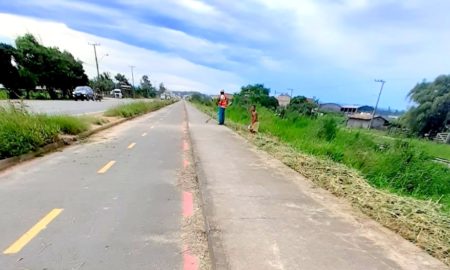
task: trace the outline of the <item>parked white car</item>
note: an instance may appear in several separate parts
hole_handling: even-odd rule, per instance
[[[122,93],[120,89],[115,89],[110,92],[110,93],[113,98],[123,98],[123,97]]]

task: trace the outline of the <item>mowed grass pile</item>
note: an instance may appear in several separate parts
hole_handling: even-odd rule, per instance
[[[0,107],[0,159],[21,155],[35,150],[47,144],[57,141],[59,135],[64,134],[75,135],[88,130],[88,123],[79,118],[65,115],[51,116],[39,114],[30,114],[23,110],[12,107],[6,108]]]
[[[110,109],[106,111],[105,116],[111,116],[119,117],[128,118],[144,114],[149,112],[154,111],[173,103],[173,101],[164,100],[162,101],[152,101],[150,102],[142,101],[119,105]]]
[[[261,128],[262,132],[255,136],[248,132],[245,125],[249,119],[245,109],[231,106],[227,112],[228,125],[250,141],[287,165],[305,176],[317,185],[328,190],[337,196],[345,198],[354,206],[383,225],[398,233],[450,266],[450,213],[441,210],[444,197],[449,197],[445,187],[438,187],[449,183],[448,175],[449,170],[434,163],[430,163],[429,157],[420,152],[411,155],[412,148],[394,140],[391,146],[375,147],[369,136],[357,135],[358,131],[349,131],[332,124],[333,120],[326,118],[315,120],[310,119],[302,120],[295,126],[291,119],[281,120],[271,112],[259,109]],[[403,184],[393,183],[391,187],[376,187],[380,182],[370,180],[363,174],[361,165],[357,163],[358,170],[347,165],[337,163],[334,159],[331,144],[340,142],[345,131],[354,136],[352,141],[356,146],[348,145],[349,151],[362,152],[369,146],[373,147],[377,150],[366,149],[366,155],[372,155],[373,151],[377,152],[392,153],[392,157],[383,157],[375,153],[373,159],[365,157],[363,165],[368,166],[374,163],[377,169],[383,163],[386,167],[386,176],[395,166],[399,172],[395,174],[390,173],[398,178],[390,180],[384,179],[382,183],[390,183],[398,179],[409,179],[409,171],[415,177],[421,176],[413,171],[420,171],[423,176],[416,181],[419,182],[423,179],[430,181],[437,179],[433,184],[436,188],[426,188],[419,184],[415,191],[418,197],[426,198],[428,193],[432,194],[429,198],[441,198],[441,200],[423,200],[407,196],[401,196],[391,192],[402,193],[412,195],[411,191],[394,188]],[[202,110],[212,116],[216,115],[214,108],[202,105],[195,104]],[[310,146],[307,142],[299,141],[298,136],[303,140],[309,140],[311,144],[323,144],[327,150],[320,150],[318,145]],[[383,173],[379,173],[366,169],[365,172],[371,172],[379,178],[386,178]],[[342,163],[346,160],[352,160],[350,156],[337,159]],[[422,169],[418,168],[421,160],[426,161]],[[287,129],[286,134],[279,130],[282,127]],[[278,132],[278,136],[271,135],[270,132]],[[403,151],[410,153],[405,159]],[[344,155],[352,154],[343,150]],[[309,131],[301,130],[309,127]],[[412,168],[404,168],[410,164]],[[275,120],[282,122],[274,124]],[[306,150],[300,149],[302,145]]]

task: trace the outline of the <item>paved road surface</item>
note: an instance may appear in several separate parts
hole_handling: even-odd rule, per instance
[[[182,126],[184,109],[181,102],[154,113],[114,128],[93,138],[90,142],[67,148],[61,152],[48,155],[0,174],[0,246],[4,252],[10,247],[12,251],[27,241],[26,236],[19,238],[30,229],[32,234],[40,231],[22,250],[12,254],[0,254],[0,269],[138,269],[181,269],[182,261],[182,244],[180,239],[182,214],[181,192],[177,185],[178,171],[182,166]],[[108,170],[111,160],[115,162]],[[102,168],[105,173],[98,173]],[[18,240],[16,245],[10,246]]]
[[[88,101],[78,101],[68,100],[64,101],[40,100],[28,100],[24,101],[27,107],[30,111],[38,113],[57,114],[64,114],[77,115],[91,113],[95,113],[104,111],[111,107],[121,104],[132,102],[135,100],[131,99],[117,99],[107,98],[100,102]],[[4,105],[8,103],[4,101],[0,101],[0,105]]]

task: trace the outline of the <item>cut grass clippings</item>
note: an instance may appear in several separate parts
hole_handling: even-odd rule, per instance
[[[448,213],[443,211],[440,203],[429,200],[421,200],[410,197],[397,195],[370,185],[366,179],[356,170],[331,160],[304,153],[273,136],[262,133],[255,136],[249,133],[244,125],[228,121],[228,126],[236,131],[245,138],[309,179],[318,186],[328,190],[335,195],[346,199],[355,207],[381,224],[422,248],[433,256],[450,266],[450,217]],[[212,117],[216,117],[213,108],[194,104]]]
[[[173,103],[173,101],[167,100],[162,101],[152,101],[150,102],[142,101],[125,104],[114,107],[110,109],[105,112],[105,116],[114,116],[118,117],[129,118],[144,114],[153,111],[157,110]]]

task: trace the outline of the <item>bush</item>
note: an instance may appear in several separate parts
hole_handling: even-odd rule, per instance
[[[0,100],[4,100],[8,99],[8,94],[6,90],[0,90]]]
[[[324,118],[326,119],[321,119],[322,121],[322,123],[319,130],[317,134],[319,138],[325,139],[327,141],[331,141],[335,138],[338,131],[338,128],[336,120],[332,118]]]

